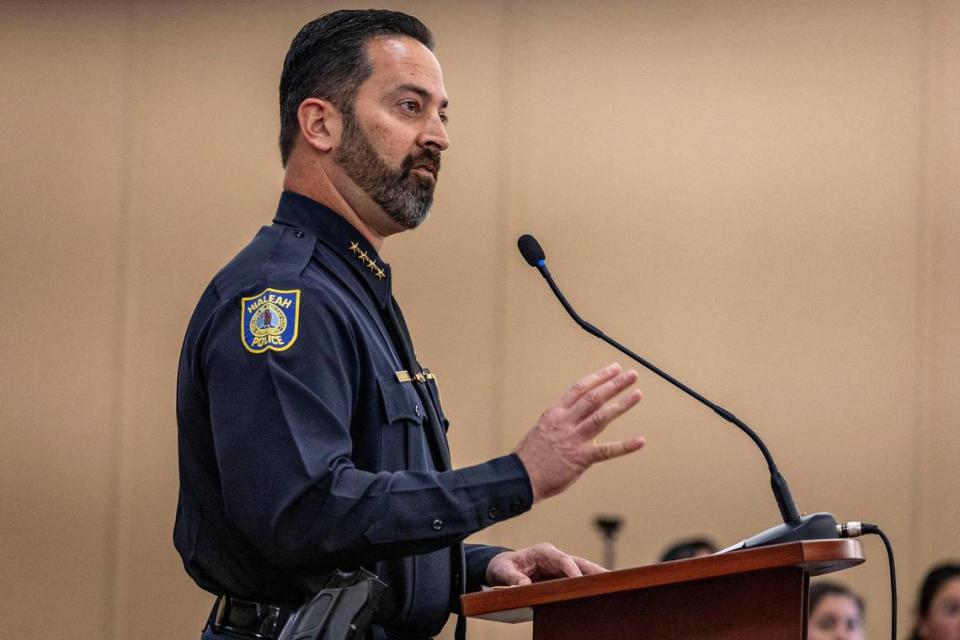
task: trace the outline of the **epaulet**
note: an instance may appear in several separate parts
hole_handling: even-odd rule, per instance
[[[316,244],[316,236],[308,231],[300,229],[274,225],[273,229],[279,229],[279,236],[268,260],[264,266],[263,274],[268,279],[278,277],[299,278],[308,265]]]
[[[252,241],[214,277],[213,282],[219,297],[224,300],[233,298],[241,291],[258,284],[282,281],[289,283],[298,279],[309,263],[316,241],[315,235],[303,230],[277,225],[262,227]]]

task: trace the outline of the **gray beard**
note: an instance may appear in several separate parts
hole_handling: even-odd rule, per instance
[[[428,149],[420,156],[408,155],[397,170],[393,170],[384,162],[371,143],[353,113],[345,110],[343,140],[335,155],[336,160],[348,176],[380,206],[394,222],[406,229],[416,228],[428,218],[433,201],[435,182],[411,173],[413,165],[425,158],[431,160],[439,171],[440,153]]]

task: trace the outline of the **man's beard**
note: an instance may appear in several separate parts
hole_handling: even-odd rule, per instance
[[[393,170],[385,163],[371,143],[355,115],[345,109],[342,145],[336,152],[335,158],[347,175],[362,189],[398,224],[407,229],[416,228],[428,217],[433,200],[435,181],[411,173],[414,166],[428,161],[439,173],[441,153],[426,147],[421,153],[408,155],[397,170]]]

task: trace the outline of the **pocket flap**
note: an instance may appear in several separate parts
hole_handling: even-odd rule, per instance
[[[400,382],[394,374],[377,379],[378,381],[386,412],[387,418],[391,423],[400,420],[406,420],[422,424],[424,411],[419,397],[411,382]]]

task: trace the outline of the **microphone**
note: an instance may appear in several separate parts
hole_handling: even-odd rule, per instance
[[[783,523],[744,540],[722,551],[723,552],[802,540],[833,539],[840,537],[840,526],[832,514],[822,512],[801,516],[794,501],[785,477],[779,471],[767,447],[760,438],[751,428],[729,411],[711,401],[615,340],[607,336],[595,326],[580,317],[557,286],[546,265],[545,253],[537,240],[529,233],[518,238],[518,248],[528,264],[537,268],[548,284],[554,294],[571,318],[586,331],[607,343],[712,410],[718,415],[744,432],[759,448],[767,464],[771,479],[771,486]]]
[[[545,254],[539,242],[530,234],[524,234],[518,240],[518,247],[520,252],[529,265],[535,267],[545,267]]]

